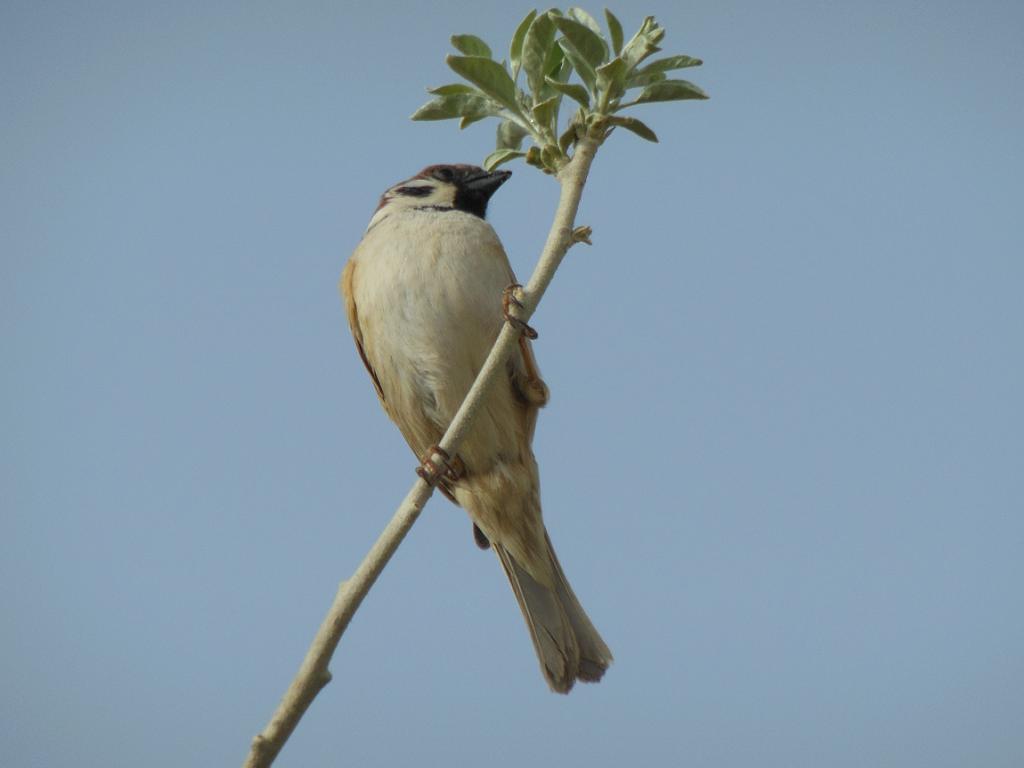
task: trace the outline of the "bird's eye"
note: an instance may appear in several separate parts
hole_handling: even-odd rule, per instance
[[[451,168],[443,167],[438,169],[435,173],[435,178],[445,182],[451,182],[454,178],[454,174]]]

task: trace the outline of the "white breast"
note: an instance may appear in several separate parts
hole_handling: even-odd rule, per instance
[[[483,219],[458,211],[401,210],[380,219],[372,226],[352,257],[357,260],[354,293],[365,352],[383,387],[386,401],[400,411],[419,407],[432,422],[447,425],[483,363],[502,325],[501,292],[513,279],[508,260],[493,228]]]

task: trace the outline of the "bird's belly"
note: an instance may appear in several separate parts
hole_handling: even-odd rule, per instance
[[[387,249],[368,244],[360,258],[356,297],[366,354],[380,381],[386,400],[407,439],[419,452],[437,440],[452,419],[492,347],[502,325],[501,293],[512,279],[507,259],[491,227],[481,220],[444,222],[444,216],[467,217],[459,212],[431,216],[445,224],[443,236],[414,217],[396,223],[386,235]],[[412,437],[431,430],[435,432],[432,437]],[[424,420],[428,425],[404,425]]]

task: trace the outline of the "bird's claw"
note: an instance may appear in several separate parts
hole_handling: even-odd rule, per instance
[[[461,478],[464,472],[464,466],[461,460],[457,455],[453,460],[448,453],[438,445],[430,447],[423,457],[420,465],[416,469],[416,474],[433,488],[443,479],[455,482]],[[435,461],[435,456],[439,457],[441,461]]]
[[[538,332],[522,320],[514,316],[512,308],[521,309],[524,305],[517,295],[517,292],[522,294],[523,286],[518,283],[512,283],[504,289],[502,296],[503,315],[506,321],[528,338],[532,340],[538,338]]]

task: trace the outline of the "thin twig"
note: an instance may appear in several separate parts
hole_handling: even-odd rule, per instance
[[[417,479],[391,520],[350,579],[341,584],[334,600],[312,643],[300,668],[264,731],[254,738],[244,768],[262,768],[270,766],[318,693],[332,678],[327,666],[345,630],[362,601],[414,523],[434,490],[422,479]],[[575,236],[574,225],[583,189],[600,141],[588,137],[580,140],[572,159],[558,173],[561,195],[552,226],[540,258],[528,284],[517,316],[525,322],[532,315],[566,253],[575,242],[588,241]],[[440,447],[450,455],[455,455],[487,393],[499,376],[504,374],[506,363],[518,341],[520,331],[505,323],[479,374],[440,443]]]

